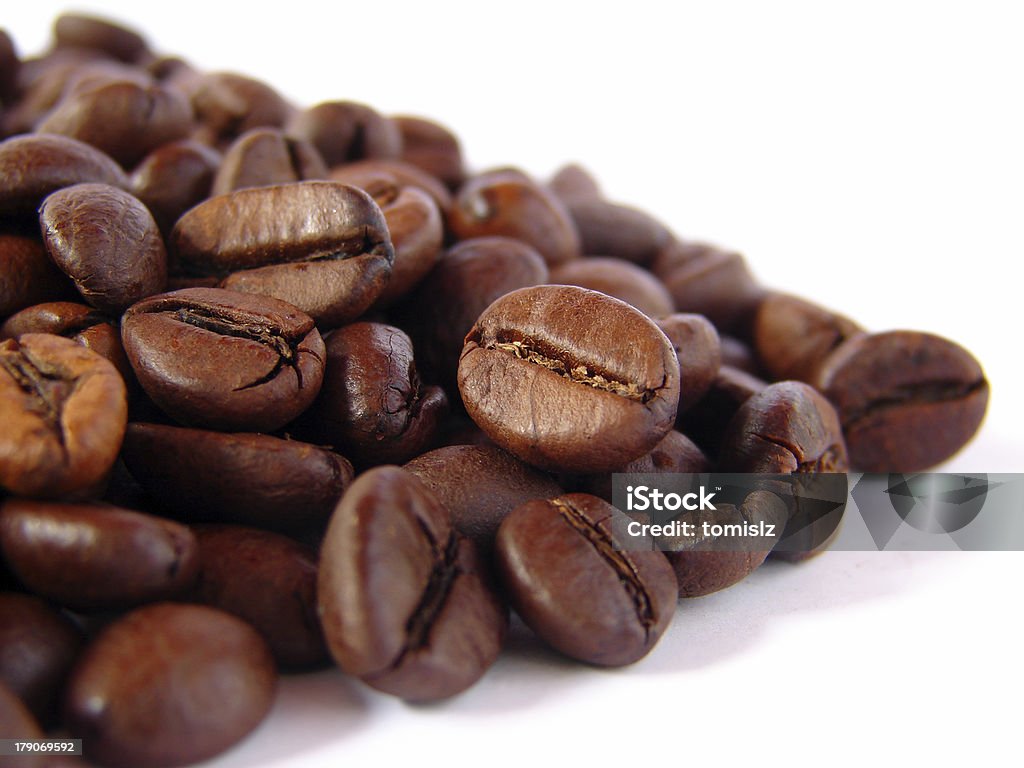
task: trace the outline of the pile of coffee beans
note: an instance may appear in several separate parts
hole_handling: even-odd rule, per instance
[[[707,472],[797,473],[924,470],[952,456],[979,429],[989,387],[972,354],[951,341],[915,330],[872,333],[824,307],[758,283],[738,252],[681,238],[649,214],[607,199],[589,173],[570,165],[545,182],[511,167],[471,173],[453,132],[425,118],[387,115],[348,100],[296,107],[269,85],[236,73],[202,73],[181,58],[157,55],[137,32],[107,21],[71,14],[57,18],[51,50],[24,58],[0,29],[0,613],[0,736],[37,737],[46,732],[82,738],[87,759],[106,766],[170,766],[200,761],[237,743],[267,715],[278,673],[335,665],[376,689],[417,703],[445,699],[475,684],[500,655],[512,610],[546,645],[569,657],[601,667],[631,664],[652,650],[676,613],[678,600],[727,588],[757,568],[770,552],[633,551],[621,545],[623,513],[610,504],[615,472]],[[732,513],[785,525],[790,511],[772,494],[755,490]]]

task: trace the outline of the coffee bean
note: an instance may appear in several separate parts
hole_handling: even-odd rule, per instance
[[[190,531],[180,524],[144,514],[97,504],[76,504],[9,499],[0,506],[0,547],[9,566],[22,583],[37,594],[65,606],[79,611],[117,610],[182,594],[195,580],[199,566],[196,541]]]
[[[21,64],[12,40],[6,30],[0,29],[0,105],[5,107],[15,100],[17,93],[19,76]]]
[[[252,129],[262,127],[284,127],[294,110],[276,90],[259,80],[233,73],[220,72],[204,74],[184,71],[179,87],[187,94],[198,125],[191,138],[223,150],[237,137]]]
[[[345,494],[333,516],[322,546],[318,591],[321,621],[330,652],[340,667],[375,688],[412,701],[440,700],[460,692],[477,681],[497,658],[507,626],[507,613],[488,583],[473,543],[456,534],[440,501],[414,475],[396,467],[379,467],[362,474]]]
[[[552,269],[550,279],[551,284],[574,285],[602,292],[626,302],[653,318],[659,318],[673,313],[673,301],[667,290],[650,272],[620,258],[592,257],[565,262]]]
[[[311,318],[287,303],[271,298],[217,289],[192,288],[152,297],[132,306],[122,318],[122,336],[126,352],[142,387],[157,405],[174,418],[186,424],[232,431],[274,431],[291,421],[310,405],[319,391],[323,377],[325,348]]]
[[[269,711],[275,688],[274,662],[262,638],[243,621],[217,610],[199,605],[156,604],[136,610],[109,626],[86,650],[72,674],[65,699],[66,724],[72,737],[81,738],[87,759],[115,768],[150,768],[183,765],[199,761],[223,751],[252,731]]]
[[[4,738],[26,741],[42,739],[44,735],[42,728],[25,706],[21,699],[0,682],[0,731]],[[4,768],[50,768],[49,757],[40,753],[29,752],[14,756],[5,757]]]
[[[418,477],[437,497],[450,514],[453,526],[463,535],[473,540],[481,552],[490,553],[500,522],[517,506],[534,499],[546,499],[561,495],[564,491],[553,478],[527,465],[496,446],[452,445],[423,453],[406,464],[404,468]]]
[[[329,660],[317,614],[316,590],[317,578],[316,554],[306,547],[282,535],[241,526],[198,526],[193,529],[198,542],[202,569],[193,595],[198,601],[239,617],[255,628],[264,638],[277,663],[283,668],[304,669],[326,665]]]
[[[131,188],[133,193],[151,212],[162,234],[166,237],[179,217],[186,211],[203,200],[209,195],[214,175],[221,162],[221,157],[218,152],[195,141],[187,139],[162,145],[144,158],[131,174]]]
[[[127,417],[125,385],[114,367],[105,359],[70,340],[46,334],[26,334],[17,339],[0,342],[0,423],[5,424],[0,436],[0,485],[15,494],[50,497],[83,495],[94,491],[110,470],[121,444]]]
[[[488,236],[505,236],[522,240],[536,249],[550,266],[579,257],[582,253],[579,236],[568,210],[556,196],[519,171],[504,169],[485,173],[467,179],[460,188],[448,217],[448,224],[455,237],[460,240]]]
[[[376,158],[346,163],[332,168],[330,172],[330,179],[364,189],[377,200],[379,186],[383,183],[386,186],[401,188],[416,187],[429,194],[442,212],[447,214],[452,204],[452,194],[439,179],[416,166],[400,160]]]
[[[130,423],[125,434],[123,457],[131,474],[163,508],[188,521],[213,521],[234,523],[296,534],[323,529],[338,500],[353,478],[353,467],[344,457],[318,446],[261,434],[229,434],[150,423]]]
[[[367,158],[397,159],[401,155],[402,137],[397,125],[371,108],[354,102],[339,101],[322,103],[297,113],[289,123],[288,130],[290,134],[310,142],[318,150],[329,167]]]
[[[390,274],[394,253],[384,216],[372,199],[359,189],[332,182],[310,182],[246,189],[209,199],[182,215],[171,234],[170,245],[176,270],[193,275],[223,275],[222,287],[232,290],[275,297],[294,305],[325,327],[336,327],[359,317],[381,295]]]
[[[123,62],[137,62],[149,53],[147,43],[139,33],[120,24],[94,16],[77,13],[63,13],[54,22],[54,43],[57,48],[81,48],[96,49]]]
[[[662,224],[643,211],[594,197],[583,197],[569,200],[567,205],[581,240],[582,253],[589,255],[613,257],[642,265],[649,265],[661,250],[667,246],[672,236]]]
[[[408,116],[395,116],[390,119],[400,133],[402,141],[401,159],[419,168],[442,181],[447,187],[456,188],[461,184],[465,177],[461,147],[457,137],[447,128],[433,121],[418,117]]]
[[[311,179],[325,179],[329,171],[316,149],[308,142],[286,136],[282,129],[262,127],[253,129],[239,136],[226,151],[210,190],[210,195],[222,195],[239,189],[288,183]]]
[[[712,386],[721,364],[721,353],[719,337],[713,325],[702,315],[675,313],[656,319],[656,323],[672,344],[680,366],[680,393],[678,413],[681,415],[702,399]]]
[[[977,361],[962,347],[937,335],[908,331],[895,331],[852,338],[835,349],[820,366],[812,381],[836,407],[849,448],[852,467],[869,472],[917,472],[933,466],[952,456],[977,432],[988,404],[989,386]]]
[[[682,431],[693,439],[705,451],[714,458],[720,454],[723,435],[730,421],[746,400],[766,387],[768,383],[750,373],[726,365],[722,365],[706,393],[696,405],[682,413],[677,423]]]
[[[44,200],[40,209],[40,222],[46,247],[57,266],[70,277],[85,300],[101,311],[119,315],[132,304],[165,288],[167,267],[165,247],[156,224],[146,207],[130,193],[108,185],[90,183],[76,185],[56,191]]]
[[[577,200],[596,199],[603,199],[603,194],[597,181],[589,171],[577,164],[568,164],[559,169],[549,182],[548,187],[564,202],[568,204]]]
[[[303,421],[314,438],[331,445],[361,466],[405,461],[424,451],[432,442],[440,421],[447,408],[447,399],[439,386],[422,386],[414,361],[412,342],[399,328],[380,323],[359,322],[336,330],[328,337],[325,380],[319,396]]]
[[[0,614],[3,618],[0,628],[0,681],[21,699],[40,722],[52,722],[57,711],[58,698],[82,644],[82,633],[71,620],[38,598],[13,592],[0,592]]]
[[[4,318],[34,304],[68,298],[76,295],[73,287],[62,273],[56,268],[38,237],[29,237],[12,233],[0,233],[0,318]]]
[[[744,342],[734,336],[720,335],[721,364],[761,378],[765,375],[760,366],[752,349]]]
[[[583,494],[569,494],[549,500],[528,502],[514,510],[502,523],[496,539],[496,563],[503,586],[515,611],[548,644],[570,657],[601,666],[619,666],[635,662],[649,653],[671,622],[677,599],[676,580],[664,554],[658,550],[630,550],[615,527],[629,521],[620,511],[596,497]]]
[[[581,473],[610,472],[651,450],[669,432],[675,419],[679,393],[679,365],[669,341],[653,322],[627,304],[597,292],[570,286],[542,286],[514,291],[498,299],[482,314],[467,337],[458,372],[459,388],[468,413],[496,444],[541,469]]]

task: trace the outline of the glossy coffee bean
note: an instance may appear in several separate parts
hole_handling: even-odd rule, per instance
[[[952,456],[975,434],[985,415],[990,389],[980,365],[968,351],[951,341],[931,334],[906,330],[853,338],[835,349],[811,379],[837,409],[854,468],[870,472],[912,472],[925,470]]]
[[[130,423],[127,428],[122,454],[129,471],[161,507],[186,520],[229,522],[295,534],[324,528],[338,500],[353,478],[353,468],[345,458],[324,448],[299,441],[252,433],[230,434],[151,423]]]
[[[505,169],[484,173],[467,179],[459,189],[448,218],[448,225],[458,240],[489,236],[503,236],[519,239],[535,248],[550,266],[577,258],[581,255],[581,245],[577,231],[568,210],[556,196],[519,171]]]
[[[444,253],[438,263],[398,311],[397,321],[413,337],[418,362],[428,380],[441,383],[450,391],[456,391],[456,374],[466,335],[482,312],[495,300],[510,291],[549,282],[548,268],[536,250],[521,241],[503,237],[468,239],[457,244]]]
[[[333,446],[359,466],[403,462],[423,452],[432,442],[447,407],[447,399],[441,387],[422,385],[415,365],[412,342],[406,334],[396,327],[380,323],[359,322],[337,329],[327,339],[326,373],[320,394],[302,423],[315,439]]]
[[[381,186],[401,188],[416,187],[429,194],[442,212],[446,214],[451,207],[452,201],[451,193],[440,180],[414,165],[400,160],[378,158],[355,161],[336,166],[330,170],[330,179],[364,189],[377,200]]]
[[[733,336],[720,335],[721,364],[743,371],[754,376],[762,377],[765,375],[753,351],[749,345]]]
[[[11,592],[0,592],[0,671],[0,684],[4,684],[21,699],[40,722],[52,722],[57,711],[56,707],[66,679],[82,645],[82,633],[74,623],[59,611],[34,596]]]
[[[325,179],[329,171],[316,149],[308,142],[286,136],[281,129],[264,127],[253,129],[239,136],[225,152],[212,184],[210,195],[221,195],[240,189],[302,181],[309,179]]]
[[[202,566],[198,582],[192,595],[198,601],[239,617],[255,628],[264,638],[278,665],[288,669],[304,669],[327,664],[329,660],[317,614],[316,588],[317,580],[316,554],[310,549],[282,535],[244,526],[198,526],[193,529],[198,542]]]
[[[229,72],[185,74],[181,86],[188,95],[198,126],[191,137],[216,148],[223,149],[239,136],[252,129],[262,127],[284,127],[294,110],[274,88],[256,79]]]
[[[276,683],[273,659],[262,638],[244,622],[228,614],[205,606],[162,603],[138,609],[109,626],[87,649],[74,670],[65,698],[65,720],[70,735],[82,739],[87,759],[112,768],[149,768],[186,765],[214,756],[239,741],[262,721],[271,706]]]
[[[148,209],[136,198],[127,192],[108,185],[89,183],[64,188],[53,193],[44,200],[40,209],[40,224],[47,249],[57,266],[71,278],[79,292],[87,302],[102,311],[118,316],[133,303],[163,290],[166,284],[167,259],[162,237]]]
[[[168,235],[178,218],[186,211],[209,196],[214,175],[221,162],[221,155],[211,148],[192,140],[188,139],[165,144],[148,154],[131,173],[131,189],[134,195],[146,205],[164,236]]]
[[[745,371],[724,365],[719,369],[707,392],[696,405],[681,414],[677,421],[678,427],[712,457],[717,457],[720,451],[723,436],[730,421],[746,400],[768,386],[767,382]]]
[[[437,497],[450,514],[453,526],[463,535],[473,540],[482,552],[490,552],[500,523],[513,509],[530,500],[554,498],[564,492],[552,477],[533,468],[493,445],[450,445],[421,454],[403,466],[418,477]]]
[[[623,259],[593,256],[564,263],[552,269],[550,279],[551,284],[574,285],[602,292],[626,302],[653,318],[659,318],[673,313],[673,301],[667,290],[651,273]]]
[[[397,127],[402,139],[401,159],[419,168],[440,180],[450,188],[455,188],[464,180],[465,172],[461,148],[458,138],[447,128],[431,120],[412,116],[393,116],[392,123]]]
[[[398,126],[366,105],[345,101],[321,103],[296,114],[289,124],[288,130],[291,135],[304,139],[316,147],[329,167],[367,158],[383,158],[396,159],[401,155],[402,139]]]
[[[684,413],[703,398],[714,382],[721,363],[721,353],[719,337],[713,325],[702,315],[675,313],[656,319],[656,323],[671,342],[680,365],[680,385],[679,414]]]
[[[56,48],[80,48],[95,49],[123,62],[137,62],[148,53],[148,46],[144,38],[137,32],[121,24],[97,17],[79,13],[63,13],[54,22],[54,40]]]
[[[577,473],[609,472],[650,451],[673,426],[679,397],[679,364],[669,341],[651,320],[627,304],[597,292],[571,286],[540,286],[507,293],[485,310],[467,337],[458,372],[459,388],[468,413],[496,444],[538,468]]]
[[[38,238],[10,233],[0,233],[0,319],[8,317],[25,308],[38,303],[73,297],[75,293],[67,278],[55,266]]]
[[[569,494],[549,500],[528,502],[515,510],[502,522],[496,541],[496,558],[499,575],[513,608],[544,641],[570,657],[601,666],[619,666],[635,662],[650,652],[669,624],[676,608],[677,592],[676,580],[663,552],[655,549],[630,550],[619,529],[628,519],[608,503],[587,494]]]
[[[642,265],[649,265],[661,250],[666,247],[672,237],[669,231],[657,220],[640,210],[593,197],[570,199],[568,207],[580,237],[583,253],[617,258]]]
[[[0,423],[5,424],[0,436],[0,486],[18,495],[52,497],[88,494],[99,486],[115,461],[123,437],[127,416],[125,385],[113,365],[99,355],[70,340],[47,334],[26,334],[17,339],[0,342]]]
[[[192,586],[199,568],[196,540],[186,527],[168,520],[100,504],[77,504],[9,499],[0,506],[0,547],[11,570],[34,593],[65,606],[79,611],[117,610],[179,595]]]
[[[34,215],[43,199],[53,191],[79,183],[92,182],[102,183],[125,189],[129,188],[129,181],[123,170],[107,155],[92,146],[68,137],[38,134],[12,137],[0,143],[0,215]]]
[[[186,424],[231,431],[274,431],[291,421],[310,405],[322,384],[325,353],[323,342],[310,317],[287,303],[272,298],[217,289],[193,288],[155,296],[131,307],[122,318],[123,344],[140,383],[154,403],[174,418]]]
[[[318,591],[321,620],[329,650],[340,667],[375,688],[412,701],[430,701],[454,696],[477,681],[497,658],[507,626],[506,610],[489,584],[473,544],[456,533],[438,499],[414,475],[396,467],[378,467],[361,475],[342,499],[333,516],[322,546]]]
[[[190,275],[223,275],[222,287],[240,292],[270,296],[292,303],[324,327],[335,327],[354,320],[366,311],[385,288],[395,256],[383,214],[366,192],[339,183],[312,181],[293,184],[246,189],[206,200],[180,218],[171,234],[170,243],[176,270]]]

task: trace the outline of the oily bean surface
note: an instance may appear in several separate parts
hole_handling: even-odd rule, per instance
[[[675,313],[654,320],[671,342],[680,366],[680,393],[678,413],[681,415],[702,399],[712,386],[721,364],[721,349],[719,336],[713,325],[702,315]]]
[[[0,233],[0,319],[5,318],[35,304],[69,298],[76,295],[74,289],[64,275],[55,266],[38,238],[11,233]]]
[[[674,307],[672,297],[661,283],[648,271],[620,258],[591,256],[562,264],[552,269],[550,283],[575,285],[605,293],[628,303],[653,318],[658,318],[671,314]]]
[[[594,197],[569,199],[568,208],[580,236],[582,251],[586,255],[613,257],[646,266],[655,258],[659,251],[667,246],[672,236],[664,226],[650,215],[640,210]]]
[[[458,138],[447,128],[433,121],[413,116],[395,116],[390,119],[398,129],[402,139],[401,159],[435,177],[449,187],[456,187],[464,180],[465,172],[461,148]]]
[[[193,140],[186,139],[162,145],[147,155],[132,172],[130,181],[133,194],[147,206],[164,236],[168,235],[178,218],[186,211],[203,200],[209,195],[214,176],[221,162],[221,155],[213,149]]]
[[[226,151],[214,178],[210,194],[215,196],[246,188],[282,184],[310,179],[325,179],[329,171],[316,149],[307,142],[289,137],[279,128],[256,128],[238,137]]]

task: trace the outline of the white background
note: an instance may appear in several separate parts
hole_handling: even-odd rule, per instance
[[[877,330],[903,327],[930,330],[960,341],[981,359],[993,387],[989,416],[978,438],[945,470],[1023,472],[1020,264],[1024,254],[1024,30],[1015,3],[804,2],[612,3],[291,2],[279,3],[93,3],[80,5],[136,24],[159,50],[181,53],[203,69],[232,69],[264,79],[303,106],[327,99],[361,100],[386,113],[419,113],[456,129],[473,168],[513,164],[544,178],[570,159],[592,168],[611,198],[646,208],[686,237],[709,239],[744,251],[761,280],[819,300]],[[832,553],[798,568],[771,564],[730,591],[681,604],[674,625],[649,658],[627,670],[599,671],[564,662],[517,630],[501,662],[471,692],[443,705],[410,708],[332,672],[286,680],[270,720],[244,744],[210,766],[430,765],[621,764],[646,759],[672,765],[841,764],[1019,765],[1021,654],[1019,553]],[[6,3],[3,18],[23,53],[41,50],[61,2]]]

